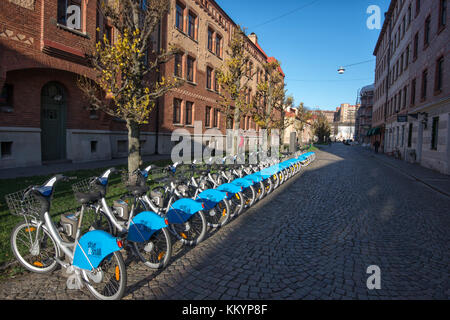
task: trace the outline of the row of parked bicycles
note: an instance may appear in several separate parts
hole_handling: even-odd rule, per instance
[[[68,289],[80,289],[85,286],[97,299],[108,300],[121,299],[126,291],[127,273],[121,250],[130,250],[150,269],[160,269],[166,267],[171,259],[173,238],[185,245],[194,246],[205,240],[208,230],[220,228],[272,192],[315,159],[315,152],[286,155],[282,161],[269,159],[254,161],[263,154],[259,153],[223,158],[212,158],[202,163],[195,162],[188,164],[177,163],[163,168],[151,166],[131,172],[120,172],[112,167],[98,177],[89,178],[72,184],[74,195],[81,208],[74,213],[62,215],[59,222],[52,221],[50,209],[55,187],[59,181],[69,181],[77,178],[56,175],[41,186],[31,186],[26,189],[6,196],[6,200],[11,213],[23,217],[23,221],[14,228],[11,235],[11,248],[18,261],[30,271],[42,274],[52,272],[60,265],[68,275],[67,284]],[[108,182],[113,174],[121,173],[127,192],[117,200],[107,203]]]

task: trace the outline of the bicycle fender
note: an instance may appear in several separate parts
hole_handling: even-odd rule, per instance
[[[178,224],[183,223],[190,219],[192,215],[200,211],[204,210],[204,203],[200,202],[190,199],[185,198],[177,201],[172,205],[170,210],[167,213],[166,217],[169,223],[174,224]]]
[[[238,178],[230,183],[239,186],[244,188],[242,189],[245,189],[253,185],[255,183],[250,182],[250,181],[243,178]]]
[[[253,182],[253,184],[259,183],[263,180],[261,175],[256,173],[249,175],[243,178]]]
[[[140,243],[148,241],[154,233],[166,227],[165,219],[159,216],[153,212],[146,211],[142,212],[132,219],[128,233],[127,240]]]
[[[205,210],[210,210],[214,208],[218,203],[227,198],[227,193],[214,189],[208,189],[198,195],[198,198],[195,200],[201,202],[205,205]]]
[[[229,199],[233,197],[236,194],[242,191],[243,189],[243,188],[234,184],[228,183],[222,185],[215,189],[219,191],[228,193],[229,197],[228,197]]]
[[[74,256],[73,265],[81,269],[87,270],[91,270],[98,267],[103,260],[112,253],[122,250],[117,243],[118,239],[103,231],[99,230],[95,230],[87,233],[79,240]]]
[[[269,169],[270,168],[266,168],[259,172],[259,175],[260,173],[263,179],[267,179],[271,177],[275,172],[274,171]]]

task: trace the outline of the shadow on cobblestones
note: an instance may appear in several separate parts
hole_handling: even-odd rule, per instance
[[[334,144],[318,152],[317,160],[302,172],[252,208],[212,235],[194,249],[176,245],[173,259],[165,270],[151,271],[131,258],[128,265],[128,287],[125,299],[175,299],[179,300],[252,299],[433,299],[448,299],[450,295],[449,275],[450,203],[449,199],[360,153],[353,148]],[[7,284],[0,284],[0,298],[17,298],[34,299],[38,297],[46,299],[89,299],[88,294],[66,291],[64,282],[53,283],[56,289],[49,290],[53,277],[27,275],[34,285],[17,279]],[[367,269],[370,265],[378,265],[381,270],[381,290],[368,290],[366,284],[368,276]]]

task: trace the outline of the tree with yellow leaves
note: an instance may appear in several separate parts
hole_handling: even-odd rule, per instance
[[[255,123],[261,128],[267,130],[270,136],[272,129],[277,129],[281,132],[289,125],[284,116],[284,111],[293,104],[293,97],[286,97],[286,92],[284,80],[279,61],[274,59],[264,64],[263,69],[265,76],[258,84],[255,96],[251,102],[244,111],[248,114],[250,114]]]
[[[233,129],[233,118],[238,130],[239,128],[241,110],[247,109],[247,96],[248,84],[255,75],[249,66],[250,56],[245,47],[247,37],[240,26],[235,26],[227,53],[228,57],[224,62],[223,66],[217,71],[217,80],[220,87],[220,100],[218,101],[221,107],[221,113],[225,115],[227,127],[227,129]]]
[[[171,0],[108,0],[101,3],[101,11],[104,16],[114,26],[116,37],[111,43],[105,36],[97,44],[92,53],[88,56],[90,64],[96,72],[96,78],[93,80],[85,76],[79,79],[78,85],[88,98],[92,109],[102,111],[111,116],[125,120],[128,131],[128,169],[131,174],[141,165],[140,144],[140,126],[149,122],[150,114],[155,105],[156,100],[170,90],[180,85],[180,80],[174,78],[168,79],[159,76],[159,66],[168,62],[178,50],[171,48],[167,51],[163,51],[159,48],[152,48],[152,35],[156,31],[162,18],[169,12]]]

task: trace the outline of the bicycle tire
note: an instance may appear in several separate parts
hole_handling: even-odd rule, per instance
[[[184,223],[180,224],[171,224],[170,227],[172,232],[178,240],[180,240],[184,245],[193,246],[197,245],[203,241],[206,235],[207,231],[207,224],[205,216],[201,210],[191,216],[189,220]],[[201,226],[199,229],[199,224]],[[192,227],[195,226],[195,228]]]
[[[19,223],[14,227],[10,237],[11,249],[18,262],[29,271],[40,274],[46,274],[52,272],[57,268],[58,264],[54,257],[59,257],[60,253],[59,248],[56,244],[56,242],[47,230],[41,227],[39,231],[43,233],[43,237],[39,245],[39,255],[33,255],[29,252],[32,246],[32,239],[36,239],[36,236],[32,233],[37,230],[37,225],[32,223],[27,223],[24,221]],[[43,259],[42,252],[42,241],[47,239],[51,241],[51,245],[54,249],[53,256],[47,255],[47,257]],[[34,261],[33,263],[29,263],[24,255],[19,251],[19,246],[25,246],[27,245],[26,239],[30,241],[28,250],[28,254]],[[19,243],[18,238],[19,234],[23,234],[25,236],[25,240],[20,241],[21,245]],[[27,233],[29,237],[27,239]],[[38,258],[33,258],[38,256]]]
[[[112,278],[106,279],[107,281],[106,286],[100,291],[94,287],[92,277],[90,280],[90,271],[82,270],[82,275],[84,279],[84,283],[88,289],[91,294],[95,297],[100,300],[120,300],[124,295],[127,283],[127,272],[123,258],[120,252],[116,251],[107,257],[100,263],[99,268],[102,269],[106,267],[111,261],[115,260],[117,265],[114,268],[114,273]],[[106,291],[110,290],[115,282],[118,284],[114,290],[109,292],[113,293],[106,295]],[[106,278],[102,273],[101,277],[102,283]]]
[[[152,269],[160,269],[165,268],[168,264],[170,260],[172,252],[172,246],[170,234],[166,227],[153,234],[149,242],[143,243],[139,243],[133,242],[134,249],[141,260],[146,266]],[[149,243],[151,243],[151,252],[146,251],[148,247]],[[142,255],[142,251],[146,252],[146,256]],[[165,242],[165,246],[161,246],[163,242]],[[148,254],[149,258],[146,257]]]
[[[240,193],[243,195],[244,199],[244,208],[249,208],[255,203],[256,199],[256,192],[254,187],[252,186],[250,186],[243,191]]]
[[[220,201],[215,207],[207,212],[205,212],[205,216],[208,226],[215,229],[223,226],[228,223],[228,222],[230,218],[230,206],[227,200],[223,199],[225,200]]]
[[[244,199],[242,195],[242,193],[238,192],[240,193],[236,193],[231,199],[229,199],[230,204],[230,208],[231,212],[232,212],[231,217],[232,218],[239,216],[242,212],[244,208]]]

